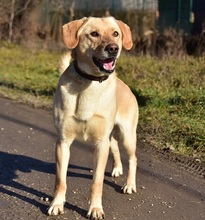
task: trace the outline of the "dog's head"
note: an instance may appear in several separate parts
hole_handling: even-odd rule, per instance
[[[133,44],[132,39],[130,28],[124,23],[122,21],[116,20],[112,17],[97,18],[93,17],[85,18],[67,23],[63,27],[63,36],[64,42],[69,49],[74,49],[73,52],[74,59],[78,60],[78,65],[83,71],[97,75],[109,74],[113,72],[115,68],[116,59],[119,57],[122,47],[128,50],[131,50]]]

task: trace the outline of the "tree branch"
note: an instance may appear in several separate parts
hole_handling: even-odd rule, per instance
[[[24,7],[20,9],[15,12],[15,15],[17,15],[26,10],[28,6],[32,0],[28,0],[25,4]]]

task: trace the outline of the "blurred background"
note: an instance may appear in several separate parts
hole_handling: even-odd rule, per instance
[[[86,16],[113,16],[117,19],[122,20],[130,26],[132,30],[134,43],[133,52],[137,54],[148,54],[161,56],[162,54],[173,55],[192,54],[203,55],[205,51],[205,22],[205,0],[0,0],[0,40],[22,44],[31,47],[38,47],[48,49],[58,49],[64,47],[61,38],[61,26],[69,21]]]

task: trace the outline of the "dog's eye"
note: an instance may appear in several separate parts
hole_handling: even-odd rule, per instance
[[[119,34],[116,30],[115,32],[114,30],[113,35],[115,37],[119,36]]]
[[[99,35],[100,34],[96,31],[92,31],[94,32],[91,32],[91,36],[94,37],[98,37]]]

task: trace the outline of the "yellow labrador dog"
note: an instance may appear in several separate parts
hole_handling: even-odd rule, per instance
[[[114,158],[114,164],[112,176],[117,177],[123,173],[118,144],[119,139],[124,146],[128,154],[129,162],[129,168],[127,181],[123,188],[123,192],[130,194],[136,191],[136,170],[137,166],[136,149],[136,131],[138,120],[138,107],[136,99],[128,87],[120,80],[116,77],[115,70],[116,61],[120,54],[122,47],[128,50],[133,46],[130,28],[124,23],[111,17],[99,18],[89,17],[67,23],[63,27],[63,36],[64,42],[69,49],[72,49],[72,56],[73,60],[70,65],[64,60],[63,65],[68,67],[61,76],[55,96],[54,101],[54,115],[58,136],[56,151],[56,166],[57,168],[54,198],[48,210],[48,215],[57,215],[63,213],[67,186],[66,183],[67,170],[70,156],[70,146],[75,139],[78,139],[91,142],[94,146],[94,158],[93,181],[91,191],[90,206],[88,212],[87,217],[91,219],[103,219],[105,216],[102,205],[102,195],[104,174],[110,147]]]

